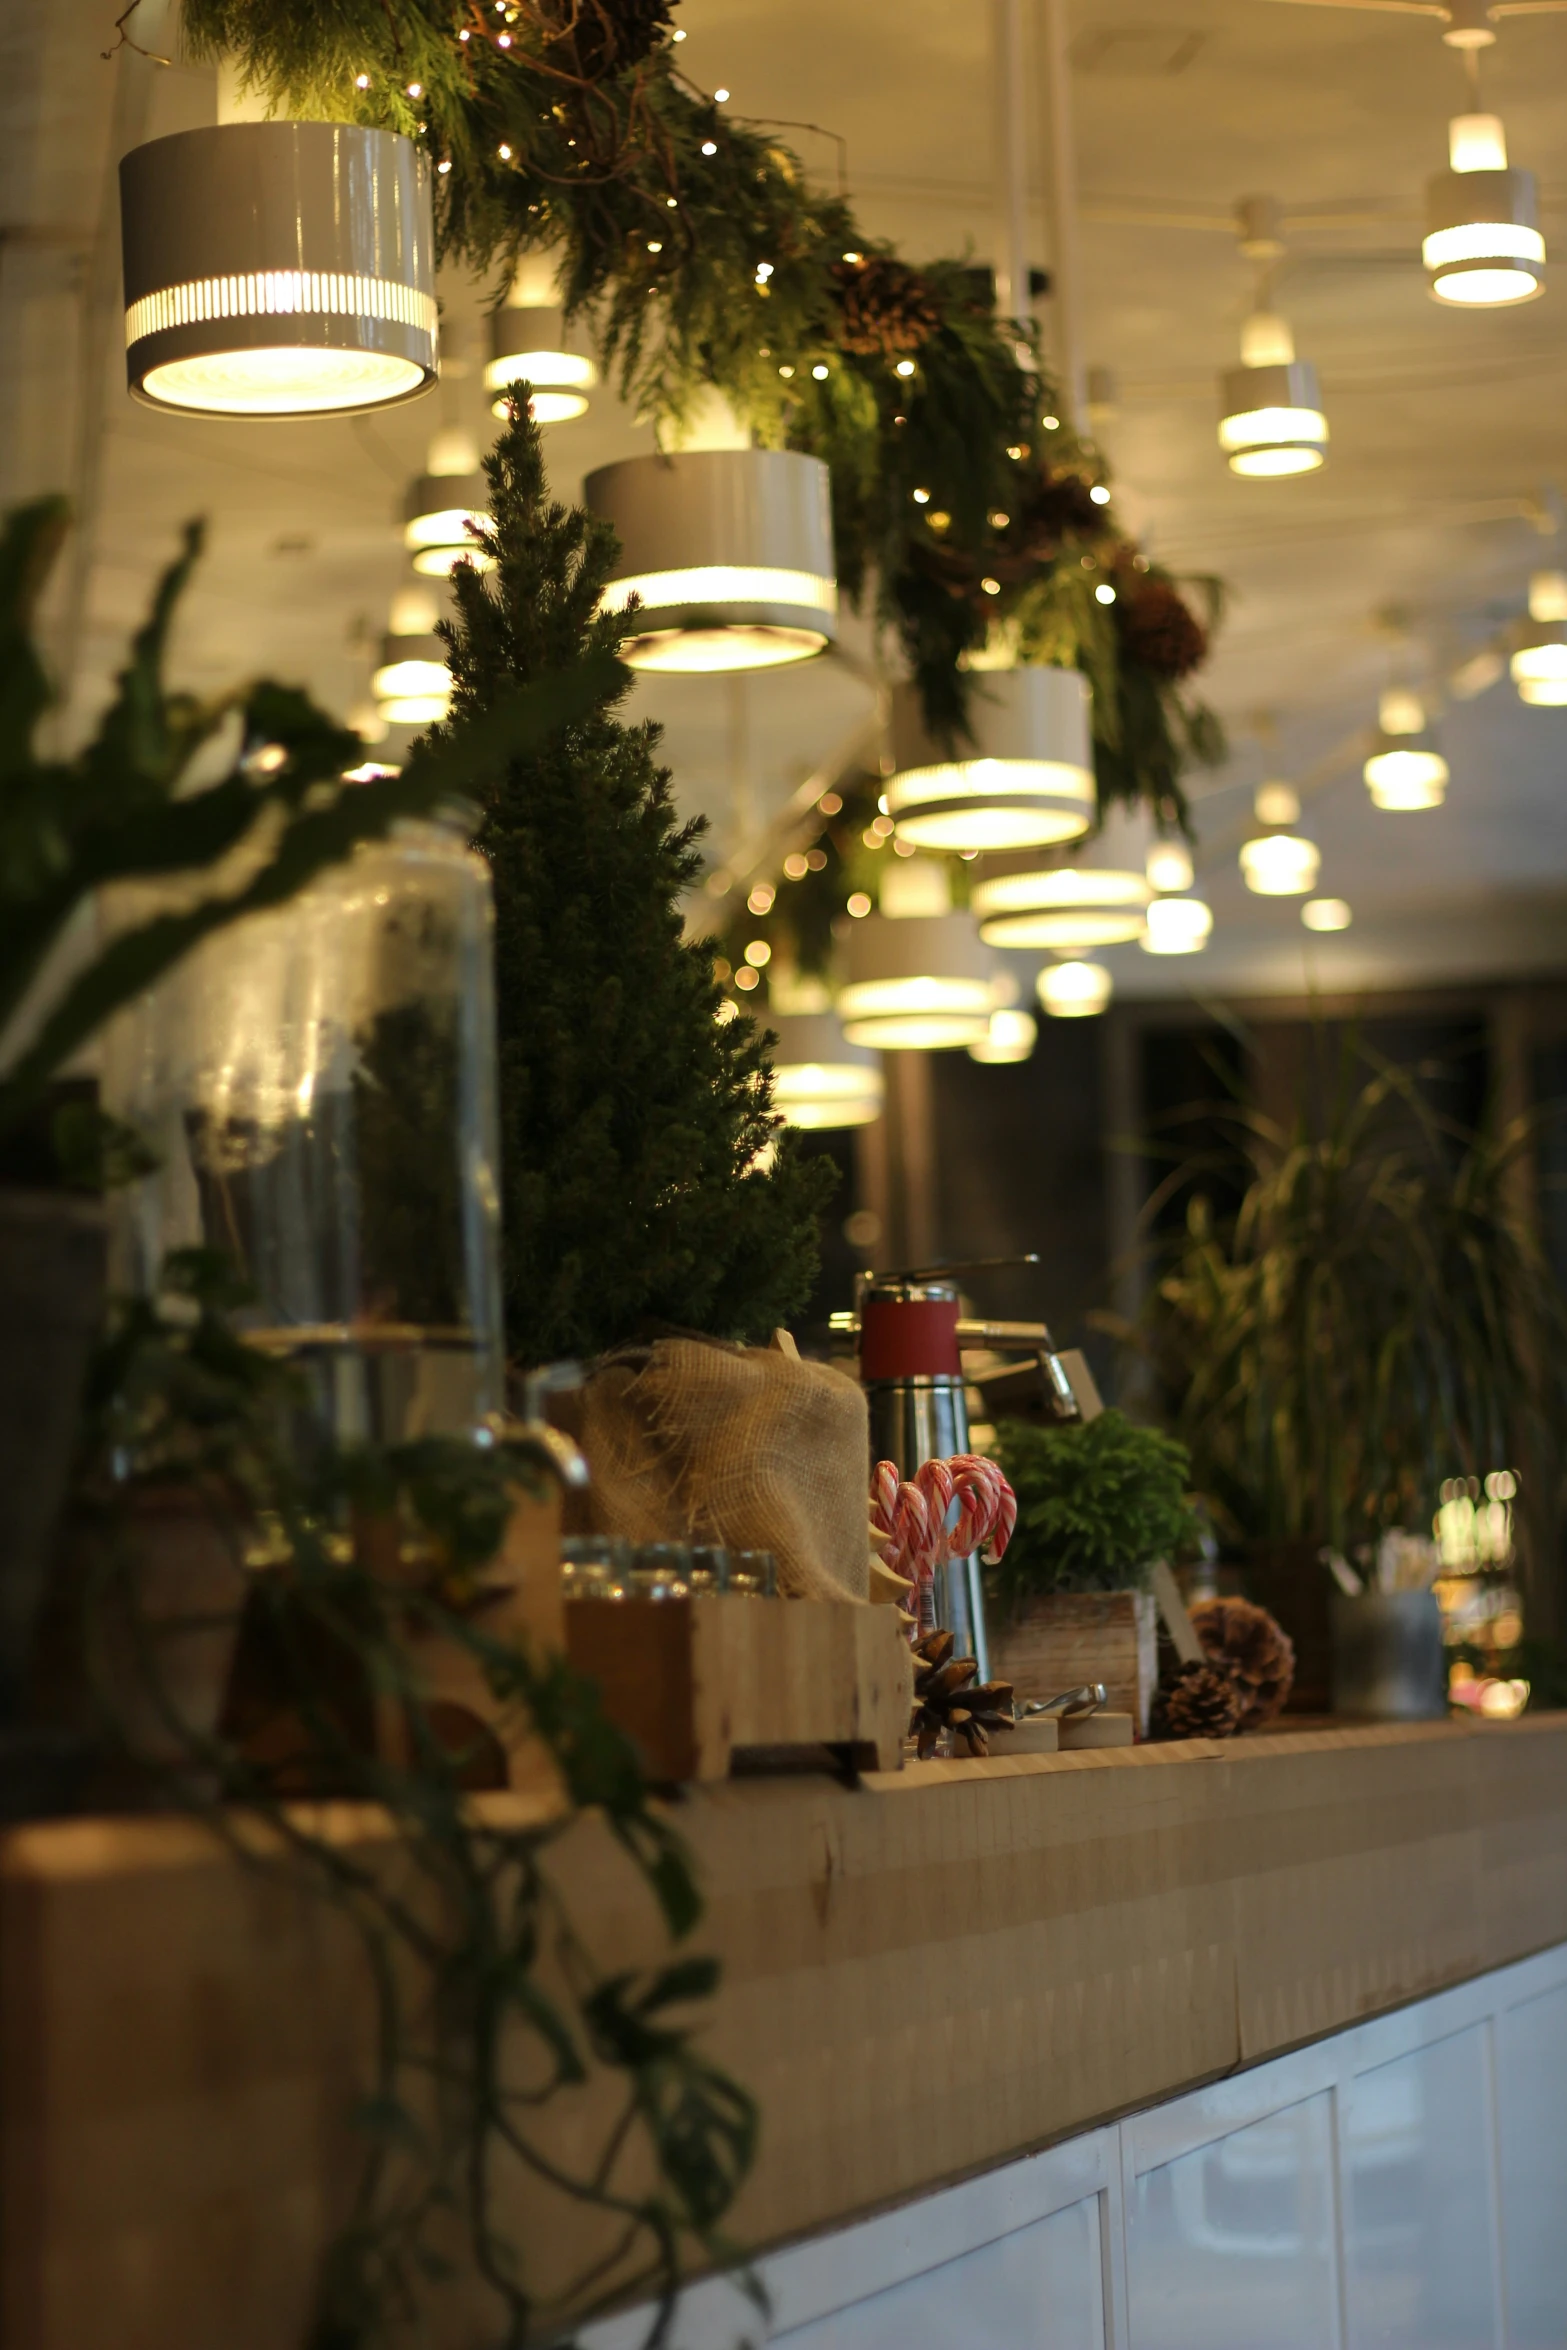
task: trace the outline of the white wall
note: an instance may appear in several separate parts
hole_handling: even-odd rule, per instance
[[[671,2339],[678,2350],[724,2350],[765,2339],[793,2350],[1564,2350],[1567,2345],[1567,1945],[890,2213],[776,2255],[760,2265],[771,2306],[770,2329],[729,2284],[705,2284],[686,2298]],[[631,2350],[645,2329],[630,2319],[588,2330],[586,2350]]]

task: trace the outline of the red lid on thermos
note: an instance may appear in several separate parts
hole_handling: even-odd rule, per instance
[[[957,1331],[961,1308],[957,1291],[932,1284],[922,1285],[918,1294],[890,1294],[867,1290],[860,1302],[860,1373],[863,1382],[929,1377],[962,1377]]]

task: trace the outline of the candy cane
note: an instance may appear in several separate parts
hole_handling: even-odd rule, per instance
[[[966,1557],[988,1545],[993,1559],[1003,1555],[1016,1523],[1016,1497],[998,1465],[982,1456],[962,1455],[923,1462],[912,1481],[900,1481],[894,1464],[880,1461],[872,1472],[870,1522],[887,1541],[883,1562],[914,1587],[921,1628],[934,1619],[934,1576],[953,1556]]]

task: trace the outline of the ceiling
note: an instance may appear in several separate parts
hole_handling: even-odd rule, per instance
[[[1567,713],[1524,709],[1504,679],[1443,719],[1452,783],[1445,808],[1414,816],[1377,813],[1359,781],[1359,741],[1386,681],[1442,679],[1523,605],[1529,569],[1558,562],[1567,286],[1520,310],[1465,316],[1428,299],[1418,264],[1422,183],[1445,159],[1445,117],[1468,106],[1461,64],[1430,19],[1269,0],[1075,0],[1072,44],[1087,360],[1113,370],[1117,397],[1098,427],[1123,513],[1165,563],[1225,579],[1230,609],[1204,687],[1231,729],[1231,764],[1196,783],[1200,874],[1217,926],[1200,959],[1108,953],[1122,995],[1403,985],[1558,968],[1567,958]],[[128,144],[214,118],[213,76],[110,50],[120,0],[0,1],[0,495],[70,486],[84,521],[49,612],[72,728],[98,699],[182,517],[207,516],[209,549],[178,640],[181,676],[208,689],[263,670],[300,681],[341,712],[360,699],[402,561],[393,509],[438,423],[483,420],[474,359],[484,286],[442,284],[458,365],[430,399],[357,422],[232,424],[178,419],[133,406],[123,389],[114,164]],[[864,227],[915,256],[995,253],[999,205],[989,10],[919,0],[685,0],[683,65],[699,83],[728,85],[735,113],[823,126],[787,132],[813,169],[835,176],[839,137]],[[758,680],[661,679],[638,694],[660,719],[682,803],[708,812],[728,857],[865,721],[870,699],[860,666],[825,661]],[[1233,361],[1253,279],[1229,225],[1238,198],[1277,196],[1289,241],[1275,296],[1321,376],[1333,441],[1322,473],[1278,484],[1232,478],[1215,445],[1214,375]],[[1548,245],[1567,244],[1567,14],[1508,19],[1484,61],[1484,103],[1504,115],[1513,159],[1538,171]],[[1310,938],[1293,902],[1250,897],[1235,868],[1254,785],[1267,774],[1296,779],[1323,859],[1320,887],[1354,906],[1349,932]],[[650,431],[604,395],[586,420],[548,432],[557,489],[570,496],[591,466],[652,446]],[[1039,75],[1031,55],[1035,260],[1050,262]],[[170,0],[143,0],[132,27],[150,49],[172,44]]]

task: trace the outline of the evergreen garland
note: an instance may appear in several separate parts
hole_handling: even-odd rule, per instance
[[[185,0],[186,41],[196,54],[230,57],[255,86],[292,114],[377,123],[416,138],[434,158],[441,251],[482,270],[538,250],[558,254],[565,307],[591,315],[603,359],[638,412],[675,423],[705,385],[719,388],[763,445],[809,451],[830,462],[839,580],[854,600],[874,576],[878,617],[896,633],[933,727],[955,741],[965,729],[964,661],[998,629],[1028,640],[1041,598],[1056,604],[1050,657],[1095,672],[1102,802],[1144,799],[1163,822],[1185,823],[1181,771],[1221,749],[1216,724],[1177,691],[1202,626],[1173,619],[1165,577],[1164,629],[1107,629],[1096,648],[1054,589],[1115,565],[1120,545],[1096,453],[1069,432],[1026,330],[995,315],[986,273],[948,261],[917,270],[861,236],[846,198],[812,191],[790,151],[683,80],[661,0],[332,0]]]
[[[746,1018],[725,1018],[708,942],[684,942],[679,899],[700,872],[701,821],[677,824],[654,725],[623,725],[607,704],[508,765],[487,792],[476,842],[494,872],[506,1315],[509,1350],[523,1363],[604,1350],[650,1318],[754,1340],[787,1321],[809,1294],[817,1263],[817,1214],[832,1171],[806,1159],[772,1113],[767,1041]],[[480,539],[494,569],[455,571],[456,621],[442,624],[455,680],[449,729],[455,733],[521,682],[614,647],[628,619],[596,612],[616,551],[612,531],[586,514],[547,501],[540,436],[519,386],[512,421],[486,464],[493,520]]]

